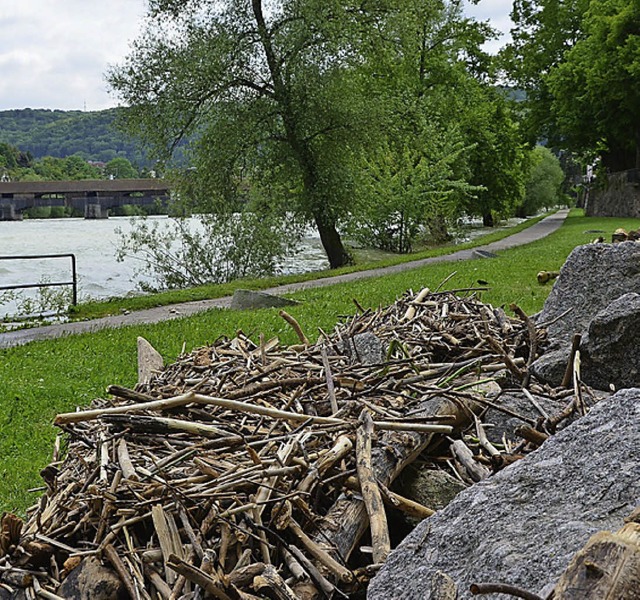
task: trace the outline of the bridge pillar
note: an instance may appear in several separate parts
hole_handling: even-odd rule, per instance
[[[94,203],[86,202],[85,206],[84,217],[86,219],[104,219],[108,218],[108,209],[103,209],[100,203]]]
[[[10,204],[6,205],[0,205],[0,221],[22,221],[23,217],[22,213],[15,211],[15,207]]]

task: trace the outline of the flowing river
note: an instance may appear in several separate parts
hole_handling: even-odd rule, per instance
[[[117,262],[115,257],[119,236],[116,230],[121,229],[124,234],[131,230],[131,217],[112,217],[104,220],[64,219],[30,219],[12,222],[0,222],[0,256],[16,256],[71,253],[75,254],[77,263],[79,301],[125,296],[137,292],[136,270],[141,264],[134,258],[127,258],[122,262]],[[0,260],[0,287],[47,282],[68,282],[72,279],[70,258],[35,260]],[[318,237],[311,232],[304,238],[298,253],[285,259],[281,269],[284,274],[300,273],[328,268],[328,262]],[[0,289],[0,318],[17,313],[19,304],[14,300],[9,301]],[[458,241],[464,241],[488,231],[469,219]],[[21,298],[37,296],[36,290],[18,290]],[[511,219],[502,226],[511,227],[522,219]],[[157,221],[166,221],[168,217],[148,217]],[[47,289],[57,290],[68,289],[59,287]]]
[[[102,299],[135,293],[137,288],[135,272],[139,265],[135,258],[127,258],[122,262],[117,262],[115,256],[119,237],[115,230],[119,228],[125,233],[131,230],[131,219],[127,217],[111,217],[105,220],[63,219],[29,219],[13,222],[0,222],[0,256],[17,256],[72,253],[76,255],[79,300]],[[71,258],[66,258],[34,260],[0,260],[0,287],[45,282],[71,282]],[[329,266],[318,237],[310,234],[304,240],[298,252],[284,261],[281,271],[287,274],[324,269]],[[0,318],[14,313],[16,309],[15,301],[3,303],[0,289]],[[23,289],[20,296],[32,296],[37,292]],[[160,216],[148,218],[160,221],[168,219]]]

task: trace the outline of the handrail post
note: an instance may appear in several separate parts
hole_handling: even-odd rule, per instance
[[[76,256],[72,253],[65,253],[63,254],[25,255],[21,256],[0,256],[0,261],[5,260],[28,260],[41,259],[64,258],[71,258],[72,281],[42,283],[20,284],[16,285],[0,286],[0,291],[6,290],[25,289],[64,286],[72,286],[72,305],[76,307],[78,300],[78,281],[76,263]]]
[[[77,280],[76,259],[75,254],[71,253],[72,279],[72,305],[75,306],[77,305]]]

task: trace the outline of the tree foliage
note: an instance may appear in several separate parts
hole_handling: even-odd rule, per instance
[[[548,75],[549,88],[553,96],[552,108],[567,145],[579,152],[599,151],[603,166],[613,171],[640,167],[640,4],[634,0],[592,0],[582,22],[583,36],[565,56],[563,61]]]
[[[527,89],[529,96],[529,120],[531,139],[547,138],[554,147],[569,150],[590,159],[600,156],[603,166],[613,171],[640,166],[640,6],[636,0],[515,0],[512,16],[516,26],[512,31],[514,41],[503,54],[509,75],[520,85]]]
[[[526,183],[526,191],[524,200],[517,210],[517,215],[523,217],[534,215],[542,209],[551,208],[561,203],[562,199],[561,189],[565,176],[558,158],[547,148],[543,146],[536,146],[531,152],[529,173]]]
[[[0,141],[19,148],[37,160],[49,156],[62,159],[74,154],[78,154],[87,160],[107,162],[116,157],[124,157],[136,165],[149,167],[151,164],[139,143],[118,129],[115,124],[127,109],[120,108],[89,112],[36,109],[21,109],[0,111]]]
[[[112,158],[109,162],[107,162],[104,168],[104,176],[108,178],[119,179],[130,179],[139,177],[139,173],[133,166],[129,160],[123,157]]]
[[[272,215],[261,214],[252,211],[235,214],[231,219],[218,218],[214,215],[200,215],[196,221],[178,217],[163,222],[137,219],[131,235],[120,234],[116,258],[121,261],[130,256],[142,260],[136,274],[138,285],[142,291],[153,292],[163,289],[177,289],[211,283],[223,283],[237,278],[264,276],[276,272],[282,259],[290,250],[297,237],[291,235],[291,228],[285,227],[280,219]]]
[[[130,130],[142,134],[153,146],[159,156],[168,157],[180,140],[190,136],[195,173],[190,173],[220,213],[242,200],[241,187],[248,182],[259,187],[266,181],[271,201],[315,224],[332,267],[343,265],[350,259],[336,228],[349,203],[350,153],[360,130],[358,123],[364,114],[358,107],[358,83],[347,75],[357,56],[359,11],[356,4],[307,0],[270,2],[268,13],[261,0],[217,2],[205,1],[150,1],[150,27],[136,43],[127,63],[109,75],[111,85],[132,110],[128,113]]]

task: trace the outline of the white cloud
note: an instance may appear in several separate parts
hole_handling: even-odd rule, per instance
[[[32,107],[37,108],[81,109],[86,105],[87,109],[96,110],[115,105],[114,99],[107,94],[104,74],[109,64],[118,63],[127,52],[130,42],[138,33],[146,4],[144,0],[22,0],[9,9],[0,9],[0,101],[0,109]]]
[[[510,18],[511,2],[507,0],[480,0],[477,4],[473,5],[467,0],[466,4],[465,13],[479,21],[486,21],[495,29],[499,32],[500,36],[497,40],[488,42],[485,49],[490,52],[494,53],[511,40],[510,31],[513,24]]]
[[[108,95],[104,75],[110,65],[119,63],[128,52],[129,44],[140,33],[147,0],[21,0],[14,2],[0,0],[2,4],[0,8],[0,110],[16,108],[84,109],[97,110],[116,105],[115,99]],[[467,7],[467,13],[481,20],[489,20],[494,27],[508,33],[510,25],[509,18],[510,2],[503,0],[480,0],[479,4]],[[504,42],[504,38],[499,42],[491,44],[488,49],[494,50]]]

